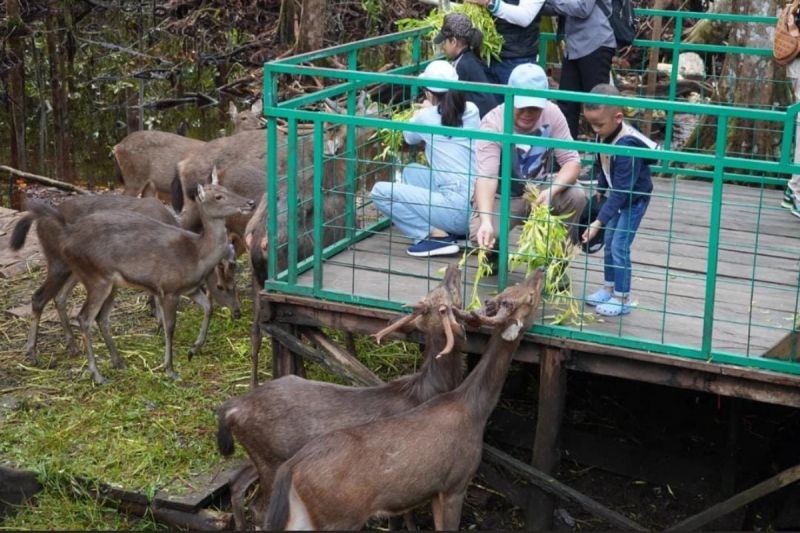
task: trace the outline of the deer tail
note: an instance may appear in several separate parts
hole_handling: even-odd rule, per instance
[[[277,471],[276,478],[273,484],[269,505],[265,519],[265,529],[270,531],[279,530],[285,530],[289,519],[290,504],[289,499],[292,486],[292,479],[293,475],[291,466],[285,462]]]
[[[233,454],[235,446],[233,436],[228,425],[227,416],[229,407],[226,401],[217,411],[218,424],[217,435],[217,444],[220,454],[227,457]]]
[[[35,218],[32,214],[26,214],[17,222],[13,230],[10,240],[10,250],[17,251],[23,247],[25,243],[27,235]]]
[[[180,163],[176,168],[176,172],[171,184],[171,203],[176,213],[180,213],[182,211],[184,203],[183,192],[183,187],[179,175]]]

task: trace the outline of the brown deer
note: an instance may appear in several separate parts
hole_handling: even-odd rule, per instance
[[[217,183],[214,169],[212,185],[197,188],[197,198],[203,223],[203,232],[197,234],[130,212],[97,212],[81,218],[69,225],[56,209],[35,202],[30,209],[40,222],[47,223],[61,249],[61,254],[70,271],[75,273],[87,291],[87,297],[78,317],[85,344],[90,371],[95,382],[102,384],[105,380],[96,367],[90,332],[92,322],[97,318],[101,331],[108,346],[115,367],[123,367],[124,363],[115,349],[107,325],[116,287],[123,286],[145,290],[154,295],[162,321],[165,338],[164,368],[169,377],[177,377],[172,364],[172,343],[178,299],[181,294],[194,292],[226,252],[228,241],[224,225],[224,218],[235,213],[252,211],[254,202],[231,193]]]
[[[67,310],[67,300],[78,280],[71,272],[61,254],[60,243],[54,238],[55,234],[49,226],[53,221],[44,221],[37,226],[37,235],[47,262],[47,277],[31,298],[32,313],[28,338],[24,348],[27,357],[31,363],[38,365],[37,348],[38,326],[43,309],[49,301],[53,299],[66,338],[68,354],[77,354],[78,350],[69,322]],[[89,214],[102,211],[132,211],[170,225],[177,226],[177,220],[170,210],[155,198],[137,198],[126,196],[104,195],[88,195],[68,198],[55,208],[66,223],[71,224]],[[230,308],[234,317],[238,318],[241,313],[235,282],[235,257],[229,244],[228,252],[223,259],[206,278],[204,285],[208,291],[211,301],[196,292],[188,296],[204,308],[203,328],[193,346],[192,353],[196,352],[204,343],[212,309],[211,302]],[[24,245],[27,235],[36,216],[30,213],[21,218],[15,226],[10,241],[10,248],[17,251]]]
[[[290,375],[266,383],[243,396],[229,400],[218,409],[218,448],[226,457],[234,452],[234,436],[246,450],[258,470],[262,502],[267,501],[275,472],[280,465],[306,444],[326,432],[363,423],[409,410],[439,394],[452,390],[462,382],[464,367],[463,358],[460,352],[461,341],[455,338],[464,335],[453,314],[453,310],[461,307],[461,272],[456,265],[450,265],[439,285],[414,306],[414,311],[375,335],[378,342],[392,331],[416,329],[425,335],[425,359],[419,372],[376,387],[350,387],[309,380]],[[241,513],[237,512],[237,526],[241,526]]]
[[[144,130],[131,133],[112,148],[112,154],[115,164],[118,178],[123,184],[123,193],[129,196],[136,196],[149,179],[155,184],[160,199],[170,201],[172,181],[176,175],[178,163],[190,152],[202,150],[206,142],[163,131],[153,130]],[[235,133],[263,128],[263,122],[261,118],[261,102],[260,100],[248,110],[238,111],[232,102],[229,111]]]
[[[353,530],[361,528],[371,516],[403,513],[426,501],[431,501],[436,530],[458,530],[463,500],[469,483],[480,464],[484,429],[489,416],[497,402],[513,355],[539,307],[543,272],[538,270],[521,284],[509,288],[487,303],[480,313],[461,314],[462,318],[492,326],[494,330],[480,362],[459,387],[402,414],[325,434],[305,446],[278,469],[265,523],[267,529]]]

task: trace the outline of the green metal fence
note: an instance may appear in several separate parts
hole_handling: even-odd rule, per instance
[[[587,167],[596,153],[654,158],[648,149],[517,135],[512,132],[511,98],[516,94],[626,107],[636,117],[649,110],[664,113],[666,148],[657,153],[655,186],[649,207],[633,247],[633,292],[637,304],[632,314],[598,321],[584,299],[602,280],[602,255],[577,254],[572,261],[572,301],[584,315],[583,321],[554,325],[553,318],[565,301],[546,303],[532,331],[552,336],[789,373],[800,373],[797,357],[798,310],[800,303],[800,221],[779,205],[786,179],[800,168],[791,161],[799,103],[784,109],[761,109],[682,101],[676,97],[677,64],[674,60],[667,98],[613,97],[554,91],[516,91],[507,87],[459,82],[436,82],[453,89],[494,92],[506,102],[505,133],[415,125],[391,120],[387,108],[357,114],[357,92],[369,89],[376,100],[393,96],[393,109],[409,106],[425,84],[415,77],[434,56],[426,30],[412,30],[269,63],[264,66],[264,111],[269,120],[267,153],[268,235],[286,234],[287,239],[269,239],[267,290],[394,310],[421,297],[435,282],[443,262],[455,260],[407,258],[403,251],[410,242],[373,208],[369,192],[374,181],[394,181],[408,157],[385,161],[374,158],[382,147],[373,132],[380,129],[460,136],[476,142],[498,142],[503,149],[500,220],[509,219],[511,148],[515,143],[578,151]],[[755,158],[725,150],[729,130],[748,121],[783,135],[773,154]],[[707,148],[672,149],[672,127],[679,116],[694,116],[713,131],[713,141]],[[509,272],[507,262],[518,234],[500,224],[500,271],[496,277],[481,280],[482,296],[501,289],[521,275]],[[688,50],[711,54],[768,55],[769,50],[705,45],[686,45],[676,42],[637,41],[636,46],[668,48],[674,56]],[[283,102],[278,100],[277,84],[305,75],[324,80],[327,88]],[[678,36],[686,18],[713,17],[705,14],[645,10],[638,14],[673,17]],[[345,114],[322,109],[324,98],[346,97]],[[774,25],[774,19],[713,14],[714,18]],[[326,58],[346,56],[347,70],[324,68]],[[475,273],[474,260],[467,261],[464,291],[467,296]],[[312,126],[314,132],[300,136],[300,123]],[[376,72],[389,61],[402,66]],[[285,135],[279,130],[276,120],[286,121]],[[595,184],[589,178],[583,185],[591,193]],[[278,271],[279,259],[288,259],[285,270]],[[783,341],[783,349],[772,349]]]

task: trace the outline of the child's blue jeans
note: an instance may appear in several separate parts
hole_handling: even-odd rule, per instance
[[[620,212],[609,220],[605,228],[604,237],[604,279],[607,286],[613,286],[615,296],[625,297],[629,296],[631,284],[631,246],[637,230],[649,204],[649,197],[639,197],[630,205],[620,210]]]

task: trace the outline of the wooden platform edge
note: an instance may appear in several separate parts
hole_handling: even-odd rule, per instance
[[[800,377],[762,370],[695,360],[585,342],[539,335],[528,334],[514,357],[518,361],[538,364],[542,349],[549,347],[569,349],[572,354],[566,366],[570,370],[584,372],[704,392],[793,407],[800,407]],[[262,305],[270,307],[269,320],[283,324],[316,327],[326,327],[362,335],[370,335],[401,315],[397,312],[291,295],[261,291]],[[482,353],[487,341],[487,331],[472,331],[465,350],[471,353]],[[394,338],[421,343],[421,338],[413,333],[409,335],[396,334]]]

